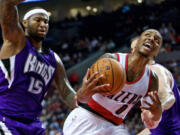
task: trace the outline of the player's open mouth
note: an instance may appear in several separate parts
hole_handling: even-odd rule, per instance
[[[147,42],[148,43],[144,43],[143,45],[147,50],[151,51],[153,47],[152,44],[151,44]]]
[[[38,33],[41,34],[45,35],[46,33],[47,32],[43,30],[39,30]]]

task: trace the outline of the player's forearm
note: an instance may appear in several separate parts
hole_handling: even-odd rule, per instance
[[[65,103],[66,104],[71,108],[75,108],[76,107],[75,103],[74,98],[76,94],[76,93],[72,87],[71,87],[69,83],[67,84],[63,85],[65,86],[61,85],[59,89],[60,91],[59,92],[62,99]]]
[[[75,98],[75,92],[74,91],[70,91],[72,92],[68,94],[64,100],[65,103],[71,108],[75,108],[76,106],[74,96]]]

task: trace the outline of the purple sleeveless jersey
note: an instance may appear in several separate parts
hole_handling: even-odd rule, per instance
[[[162,119],[161,121],[156,129],[152,129],[151,131],[151,135],[180,135],[180,92],[174,79],[173,91],[176,101],[172,107],[170,109],[163,112]]]
[[[30,120],[30,121],[35,120],[40,113],[42,109],[41,104],[41,102],[51,83],[56,69],[56,62],[53,51],[49,50],[45,53],[38,53],[35,49],[30,43],[28,40],[27,43],[23,50],[16,55],[11,57],[11,58],[4,60],[0,60],[0,114],[4,116],[19,120],[23,120],[27,121]]]

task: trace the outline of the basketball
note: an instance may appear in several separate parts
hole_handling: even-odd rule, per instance
[[[108,95],[112,95],[116,93],[121,90],[124,86],[126,79],[126,74],[124,69],[122,65],[117,61],[113,59],[109,58],[102,58],[98,60],[91,66],[90,71],[90,77],[93,73],[98,72],[98,76],[97,74],[96,78],[102,74],[105,76],[99,80],[98,85],[106,84],[110,84],[110,88],[109,86],[105,91],[107,90]]]

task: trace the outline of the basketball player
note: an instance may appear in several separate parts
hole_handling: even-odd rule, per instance
[[[154,58],[152,58],[149,60],[149,64],[152,70],[153,71],[158,75],[159,81],[159,89],[158,94],[160,98],[161,104],[162,102],[162,107],[164,111],[162,117],[162,119],[160,123],[157,128],[153,129],[152,128],[149,132],[147,128],[138,135],[150,135],[148,134],[155,135],[180,135],[180,121],[179,123],[180,117],[180,111],[179,107],[180,103],[180,93],[175,81],[170,72],[170,71],[161,65],[156,63],[155,64]],[[137,38],[133,40],[131,44],[131,51],[133,54],[134,49],[136,46],[137,42]],[[150,132],[151,130],[151,134]]]
[[[101,56],[115,59],[119,61],[122,65],[126,71],[127,80],[125,86],[119,92],[114,95],[110,96],[104,96],[100,94],[94,94],[88,103],[79,103],[79,107],[73,110],[67,118],[64,125],[63,129],[64,135],[128,135],[127,131],[122,124],[123,120],[134,105],[142,98],[142,107],[141,105],[142,113],[142,120],[148,128],[154,128],[158,125],[161,118],[162,112],[161,104],[157,94],[158,86],[158,79],[155,73],[151,71],[149,66],[147,65],[150,58],[156,56],[162,43],[162,38],[159,32],[153,29],[149,29],[142,33],[138,41],[138,45],[133,54],[125,54],[121,53],[113,54],[106,54]],[[148,123],[150,119],[152,123]]]
[[[71,87],[69,83],[65,74],[65,70],[63,65],[59,57],[51,50],[42,47],[42,43],[48,31],[49,25],[49,17],[47,11],[43,9],[33,9],[26,13],[23,19],[23,25],[25,29],[25,33],[22,29],[18,21],[18,17],[16,5],[25,0],[0,0],[0,22],[2,30],[3,38],[3,45],[0,51],[0,119],[0,135],[44,135],[44,129],[41,128],[41,123],[37,118],[40,113],[42,109],[41,102],[51,83],[54,77],[56,86],[59,91],[60,95],[65,102],[71,107],[75,107],[74,101],[75,91]],[[95,91],[101,88],[105,88],[110,85],[104,85],[96,86],[97,81],[102,77],[94,79],[96,74],[89,78],[89,70],[84,78],[82,86],[79,90],[85,96],[88,90]],[[78,98],[81,99],[81,96]]]

